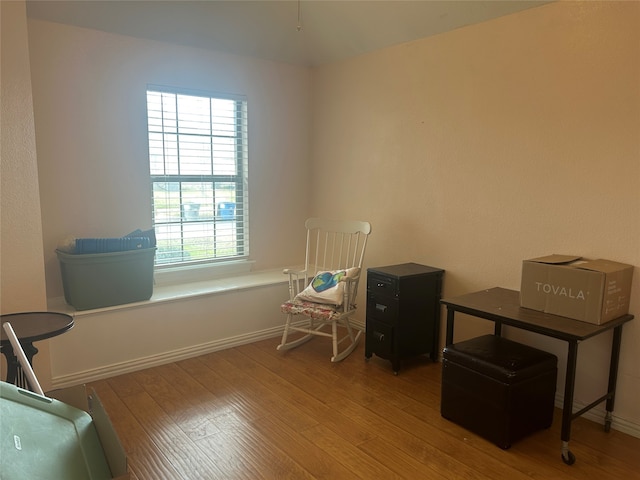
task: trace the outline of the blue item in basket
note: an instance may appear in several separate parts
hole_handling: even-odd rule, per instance
[[[151,241],[149,237],[130,237],[109,238],[80,238],[75,240],[75,254],[84,254],[107,253],[142,249],[151,247]]]
[[[155,231],[152,227],[152,229],[146,230],[144,231],[140,229],[138,229],[124,236],[127,237],[148,237],[150,242],[150,247],[156,247],[156,240]]]

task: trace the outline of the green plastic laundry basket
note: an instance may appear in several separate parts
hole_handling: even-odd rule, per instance
[[[56,250],[60,264],[65,300],[70,305],[79,310],[94,309],[142,301],[150,299],[153,293],[153,277],[155,248],[141,249],[117,252],[93,254],[71,254]]]

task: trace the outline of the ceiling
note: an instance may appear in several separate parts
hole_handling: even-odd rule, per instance
[[[288,0],[273,1],[269,0],[147,1],[77,1],[27,1],[27,13],[29,17],[136,37],[162,41],[305,66],[316,66],[339,61],[375,50],[448,31],[549,3],[544,0]]]

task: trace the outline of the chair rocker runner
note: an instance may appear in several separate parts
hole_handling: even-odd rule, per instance
[[[338,362],[347,357],[356,347],[360,339],[362,331],[351,326],[350,318],[356,310],[356,297],[367,240],[371,230],[370,223],[361,221],[344,221],[310,218],[305,223],[307,237],[304,270],[285,269],[283,273],[289,275],[289,300],[281,305],[281,311],[287,315],[281,343],[276,349],[285,350],[296,347],[308,341],[315,336],[323,336],[332,338],[333,350],[332,362]],[[347,342],[347,346],[341,346],[342,342]]]

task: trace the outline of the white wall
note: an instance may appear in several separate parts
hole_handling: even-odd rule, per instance
[[[559,2],[323,67],[314,73],[312,165],[315,186],[312,213],[326,215],[346,206],[349,215],[372,222],[372,234],[367,261],[370,267],[412,261],[445,269],[444,296],[452,296],[495,286],[520,289],[521,260],[552,253],[567,253],[640,265],[640,4],[636,2]],[[626,422],[638,431],[640,420],[640,325],[638,318],[624,327],[615,414],[619,425]],[[586,405],[606,392],[609,335],[580,344],[576,400]],[[556,352],[560,358],[559,392],[563,391],[565,343],[509,330],[510,335]],[[456,340],[492,330],[488,322],[470,319],[456,322]],[[636,267],[630,312],[640,315],[640,273]]]
[[[303,224],[307,209],[306,190],[311,76],[309,69],[143,40],[30,19],[29,34],[43,224],[43,234],[48,296],[55,297],[62,293],[59,269],[54,251],[58,242],[68,236],[86,237],[119,236],[138,228],[149,228],[151,223],[145,91],[148,84],[175,86],[214,92],[247,94],[250,130],[249,165],[251,258],[259,269],[281,266],[292,251],[300,251],[299,239],[282,233],[293,224]]]
[[[567,252],[640,264],[640,161],[640,120],[638,3],[561,2],[386,50],[313,71],[36,21],[28,21],[43,229],[42,234],[49,297],[62,294],[53,249],[63,236],[119,234],[148,223],[148,195],[140,189],[146,163],[143,94],[146,83],[172,84],[249,94],[252,168],[252,255],[261,269],[290,263],[298,243],[281,233],[310,214],[332,214],[346,205],[345,216],[370,220],[374,226],[367,260],[368,266],[414,261],[444,268],[446,297],[496,285],[518,289],[521,259],[553,252]],[[80,318],[72,331],[51,341],[54,375],[71,379],[80,370],[160,354],[242,335],[245,318],[220,319],[215,312],[231,315],[227,303],[212,300],[140,313],[133,309],[116,316]],[[640,378],[639,363],[640,328],[637,320],[625,326],[614,425],[640,429]],[[606,373],[606,338],[581,344],[576,400],[587,402]],[[564,356],[564,344],[529,336],[527,340]],[[469,319],[468,328],[460,320],[457,339],[489,328]],[[169,320],[195,325],[193,338],[178,337]],[[248,325],[267,330],[281,321],[277,311],[272,316]],[[277,294],[264,293],[269,299],[262,312],[276,310]],[[637,313],[640,283],[635,279],[631,311]],[[22,171],[14,171],[15,181],[35,185]],[[243,314],[251,315],[250,299]],[[313,189],[306,188],[313,173]],[[30,203],[29,190],[21,198]],[[292,194],[288,186],[300,185]]]
[[[207,296],[198,296],[183,300],[141,305],[132,304],[125,308],[76,314],[74,328],[63,335],[56,338],[51,350],[51,357],[54,385],[58,387],[78,384],[210,352],[281,334],[285,316],[280,313],[279,306],[287,296],[287,283],[269,285]]]
[[[1,107],[0,120],[1,124],[0,227],[0,313],[4,314],[17,312],[46,310],[46,302],[42,248],[42,233],[38,187],[32,94],[28,50],[25,2],[0,2],[1,29],[1,68]],[[34,359],[34,368],[43,387],[47,389],[51,381],[48,341],[35,343],[40,352]],[[3,355],[0,378],[5,378],[6,366]]]
[[[67,236],[86,237],[117,236],[151,225],[146,122],[146,85],[153,84],[247,95],[250,136],[249,161],[251,258],[257,271],[300,262],[303,254],[304,222],[308,209],[307,191],[311,77],[309,69],[137,39],[30,19],[28,23],[42,215],[42,234],[35,238],[44,245],[47,296],[54,300],[63,294],[55,247]],[[247,290],[137,308],[76,315],[74,329],[51,341],[53,386],[58,387],[214,349],[263,335],[275,335],[285,322],[278,305],[288,296],[285,284]],[[298,236],[290,234],[291,225],[298,225]]]

